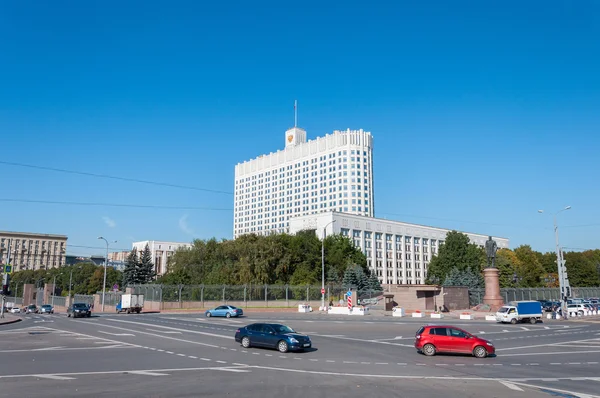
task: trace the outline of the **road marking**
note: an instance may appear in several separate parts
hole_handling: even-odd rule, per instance
[[[225,361],[219,360],[215,361],[218,363],[224,364],[228,363]]]
[[[135,371],[131,372],[128,372],[126,373],[139,375],[154,376],[167,376],[171,375],[166,373],[162,373],[147,371]]]
[[[43,378],[47,379],[58,380],[72,380],[76,378],[71,377],[62,376],[56,375],[45,375],[39,374],[41,375],[32,375],[35,377]]]
[[[181,353],[177,354],[177,356],[181,356],[184,357],[187,355],[183,354],[179,354]]]
[[[228,339],[234,339],[234,336],[224,336],[219,334],[209,333],[177,328],[171,327],[144,323],[129,321],[113,319],[108,319],[109,321],[127,323],[137,325],[148,326],[168,329],[177,331],[204,335],[223,338]],[[144,333],[143,331],[138,333]],[[107,324],[103,326],[108,326]]]
[[[561,355],[577,353],[577,354],[581,354],[600,353],[600,350],[594,350],[588,351],[590,350],[586,351],[579,351],[557,352],[543,352],[531,353],[509,354],[502,354],[502,357],[529,356],[534,355]]]
[[[194,359],[198,359],[199,358],[195,356],[191,356],[191,355],[187,357]]]
[[[116,336],[135,336],[134,334],[128,333],[112,333],[104,331],[97,331],[100,333]]]
[[[550,329],[550,327],[546,326],[545,325],[544,329]]]
[[[512,390],[517,391],[525,391],[516,385],[515,384],[504,381],[498,381],[502,384]]]
[[[211,359],[205,358],[200,358],[201,360],[206,361],[211,361]]]
[[[165,351],[165,353],[170,354],[174,354],[174,352],[169,351]]]
[[[239,373],[246,372],[252,372],[249,370],[242,369],[236,368],[215,368],[212,370],[217,370],[231,372],[235,372]]]
[[[164,333],[169,334],[181,334],[181,332],[177,331],[170,331],[158,330],[146,328],[146,330],[154,332]]]

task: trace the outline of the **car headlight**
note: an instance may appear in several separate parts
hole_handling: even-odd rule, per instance
[[[486,343],[488,346],[492,346],[494,345],[490,342],[486,342]]]
[[[300,342],[296,339],[292,337],[290,338],[290,342],[296,344],[294,343],[298,343]]]

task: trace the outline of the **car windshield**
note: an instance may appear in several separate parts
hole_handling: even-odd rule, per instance
[[[79,308],[79,309],[83,308],[87,308],[87,305],[85,304],[75,304],[74,303],[73,308]]]
[[[506,307],[502,307],[498,309],[499,314],[500,313],[504,313],[508,311],[510,309]]]
[[[43,305],[42,308],[51,308],[51,306],[49,305]]]
[[[278,334],[294,333],[295,331],[291,328],[287,326],[283,325],[272,325],[272,326]]]

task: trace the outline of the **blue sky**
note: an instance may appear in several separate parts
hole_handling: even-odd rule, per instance
[[[569,204],[573,209],[560,215],[561,245],[576,249],[600,248],[599,163],[600,134],[600,3],[593,1],[524,2],[434,1],[419,2],[309,1],[203,2],[113,1],[3,2],[0,6],[0,161],[183,185],[227,192],[218,193],[145,184],[0,164],[0,230],[10,230],[68,234],[71,254],[103,253],[98,234],[119,242],[114,247],[129,249],[133,240],[189,241],[194,238],[231,238],[234,164],[284,147],[284,131],[293,125],[293,100],[299,100],[299,122],[311,139],[344,128],[371,130],[375,141],[375,216],[511,238],[511,247],[530,243],[536,250],[553,250],[552,217],[537,214],[539,208],[554,212]],[[209,208],[205,209],[164,209],[61,205],[4,201],[8,199]]]

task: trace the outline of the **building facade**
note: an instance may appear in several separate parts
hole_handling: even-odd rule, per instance
[[[351,239],[356,247],[360,248],[367,258],[368,267],[374,271],[382,284],[424,284],[427,274],[427,269],[432,256],[437,254],[440,246],[444,241],[449,230],[440,228],[389,220],[329,211],[321,214],[300,216],[290,219],[290,233],[295,233],[302,230],[315,230],[320,240],[326,235],[341,234]],[[469,238],[471,243],[484,247],[487,235],[464,232]],[[499,248],[509,248],[509,240],[505,238],[493,237]]]
[[[67,247],[67,236],[61,235],[0,231],[0,263],[5,264],[11,263],[14,267],[14,271],[46,269],[55,268],[65,265],[65,259]]]
[[[137,250],[138,254],[145,249],[146,245],[148,245],[151,252],[156,275],[160,276],[166,273],[167,269],[168,258],[173,255],[176,250],[182,248],[191,248],[193,245],[189,243],[169,242],[161,241],[142,241],[132,243],[132,248]]]
[[[322,212],[337,211],[367,217],[374,215],[372,137],[371,133],[362,130],[335,131],[331,134],[307,141],[306,131],[297,126],[285,132],[285,149],[235,165],[234,214],[234,238],[247,233],[263,234],[290,232],[290,219],[294,217],[317,214]]]
[[[112,252],[108,255],[109,261],[114,261],[125,262],[130,253],[129,251],[121,251],[117,252]]]

